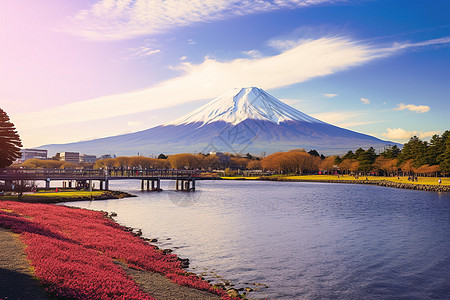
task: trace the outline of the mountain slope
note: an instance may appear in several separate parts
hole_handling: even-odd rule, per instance
[[[88,141],[58,145],[47,145],[40,147],[48,150],[52,153],[66,151],[76,151],[81,153],[94,154],[114,153],[118,155],[134,155],[138,153],[145,155],[162,153],[199,152],[221,151],[226,152],[244,153],[248,152],[258,154],[264,151],[268,153],[296,148],[315,149],[324,154],[340,154],[352,149],[373,147],[379,149],[392,142],[383,141],[374,137],[331,125],[309,116],[285,104],[261,89],[251,88],[235,89],[226,93],[188,114],[174,121],[153,128],[138,132]]]

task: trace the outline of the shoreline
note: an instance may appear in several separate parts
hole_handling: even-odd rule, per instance
[[[435,192],[450,192],[450,185],[434,185],[415,183],[409,183],[397,182],[386,180],[353,180],[313,179],[288,178],[284,177],[259,177],[250,179],[237,177],[233,178],[221,178],[221,180],[246,180],[269,181],[298,182],[307,182],[328,183],[351,184],[361,184],[374,185],[393,188],[404,189],[417,190]]]
[[[69,191],[49,192],[47,196],[45,192],[41,192],[33,194],[25,194],[19,199],[17,195],[12,195],[0,196],[0,201],[11,201],[25,203],[30,203],[53,204],[70,202],[81,201],[94,201],[99,200],[118,199],[134,197],[138,197],[137,196],[126,192],[110,190],[106,191],[101,191],[95,190],[91,192],[83,191],[78,191]],[[71,195],[66,194],[70,193]]]
[[[49,242],[55,247],[49,246],[56,254],[59,250],[57,244],[53,244],[52,240],[64,241],[68,238],[76,243],[72,246],[87,248],[83,250],[95,249],[121,270],[125,271],[139,287],[141,291],[159,299],[235,299],[240,294],[233,294],[229,291],[210,284],[203,280],[199,275],[185,271],[184,266],[189,259],[182,259],[166,250],[162,249],[151,243],[155,241],[142,237],[131,228],[121,225],[106,212],[65,206],[51,205],[44,203],[27,203],[11,201],[0,201],[0,227],[5,228],[12,235],[14,231],[20,234],[20,240],[26,244],[27,258],[36,271],[34,275],[41,284],[42,290],[50,285],[50,289],[54,291],[55,283],[51,283],[45,274],[60,271],[51,269],[62,263],[57,255],[50,261],[54,261],[49,265],[39,266],[33,253],[38,248],[45,243],[34,244],[28,238],[36,233],[44,238],[50,238]],[[47,217],[42,218],[40,214],[51,215],[54,221],[46,225]],[[34,232],[34,228],[45,226],[45,233]],[[31,222],[36,225],[28,227],[32,224],[24,226],[25,222]],[[93,234],[97,236],[94,241],[88,238]],[[59,274],[63,276],[75,276],[78,280],[78,275]],[[74,253],[75,260],[70,263],[76,263],[78,254]],[[85,220],[75,225],[69,223],[79,222],[80,218]],[[94,228],[91,234],[85,231],[89,229]],[[127,252],[129,247],[136,249],[131,252]],[[28,221],[28,218],[39,219],[35,221]],[[101,278],[102,267],[97,276]],[[6,284],[15,285],[7,280]],[[90,265],[90,260],[84,266]],[[64,232],[71,232],[67,236]],[[154,261],[155,257],[161,257]],[[0,295],[1,298],[8,295]],[[82,285],[83,279],[79,280]],[[60,286],[56,282],[56,287]],[[52,292],[50,296],[55,296]],[[67,282],[63,279],[63,283]]]

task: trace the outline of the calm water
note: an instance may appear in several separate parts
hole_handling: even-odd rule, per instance
[[[88,202],[74,202],[67,205],[119,213],[115,220],[124,225],[142,229],[144,236],[158,239],[159,248],[173,248],[180,257],[191,259],[191,271],[207,274],[212,281],[230,280],[239,287],[257,288],[250,298],[291,299],[327,299],[331,298],[350,299],[424,299],[429,298],[450,299],[450,195],[361,185],[309,183],[231,181],[205,181],[198,184],[199,191],[192,193],[174,191],[174,182],[163,182],[164,192],[138,192],[139,181],[119,181],[111,183],[111,188],[124,190],[137,194],[137,198]],[[266,284],[267,288],[249,283]]]

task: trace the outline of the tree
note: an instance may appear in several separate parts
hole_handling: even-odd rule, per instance
[[[445,140],[445,148],[444,152],[440,155],[439,155],[438,159],[441,171],[444,173],[450,173],[450,131],[446,130],[442,136],[443,136]]]
[[[311,156],[320,157],[320,154],[314,149],[311,150],[307,153],[311,155]]]
[[[398,157],[401,164],[409,160],[413,160],[413,167],[417,168],[423,165],[427,164],[427,158],[426,153],[427,155],[428,142],[420,140],[417,136],[412,136],[408,142],[404,144],[401,154]]]
[[[361,148],[360,148],[354,153],[357,155],[357,159],[359,162],[359,171],[367,172],[371,171],[373,163],[374,163],[377,156],[373,147],[371,147],[366,151]]]
[[[394,145],[391,147],[386,148],[382,153],[379,154],[385,158],[390,159],[397,158],[400,153],[401,153],[401,149],[396,145]]]
[[[160,156],[156,157],[159,159],[167,159],[167,156],[162,153],[158,155]]]
[[[22,145],[20,137],[15,128],[13,123],[11,122],[7,113],[0,108],[0,168],[6,167],[10,165],[17,159],[21,157],[20,149]]]
[[[353,152],[352,150],[349,150],[346,155],[341,158],[344,159],[356,159],[357,157]]]

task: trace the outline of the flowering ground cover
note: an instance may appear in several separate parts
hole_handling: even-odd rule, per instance
[[[36,204],[0,201],[0,226],[10,228],[13,232],[20,233],[21,238],[27,247],[25,251],[35,271],[36,276],[52,295],[59,297],[73,299],[153,299],[151,296],[141,291],[137,285],[114,260],[126,263],[129,267],[142,270],[161,273],[174,282],[178,284],[210,292],[218,295],[225,299],[231,299],[224,290],[215,288],[195,275],[189,274],[181,267],[176,255],[165,253],[129,232],[125,231],[123,227],[105,217],[103,213],[99,212],[45,204]]]

